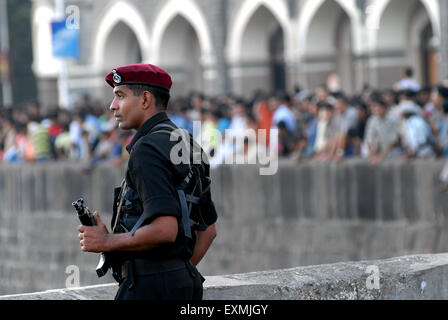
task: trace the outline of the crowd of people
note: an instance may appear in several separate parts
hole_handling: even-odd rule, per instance
[[[57,108],[43,113],[38,103],[29,103],[9,109],[1,109],[0,116],[0,162],[9,163],[40,162],[62,160],[70,160],[81,162],[88,168],[101,161],[111,161],[118,166],[125,160],[125,154],[123,149],[130,140],[131,134],[119,131],[112,113],[100,103],[92,101],[86,96],[74,107],[73,111]]]
[[[262,148],[269,149],[274,147],[280,157],[299,163],[305,161],[329,161],[338,162],[346,158],[357,157],[366,158],[373,165],[385,160],[401,157],[406,158],[432,158],[448,156],[448,88],[442,85],[422,88],[412,79],[412,70],[407,68],[402,80],[389,90],[379,91],[367,87],[358,95],[348,96],[339,90],[339,86],[324,84],[311,93],[297,88],[291,93],[284,92],[268,93],[257,91],[251,100],[229,95],[208,97],[194,91],[187,97],[171,99],[168,114],[175,124],[189,131],[200,143],[209,156],[214,167],[224,162],[226,158],[238,154],[244,155],[247,164],[256,162],[257,154],[255,150]],[[7,163],[36,162],[62,160],[82,161],[89,168],[102,161],[110,161],[119,167],[128,157],[125,146],[131,141],[133,132],[121,131],[108,107],[85,96],[71,111],[57,108],[43,113],[37,102],[9,109],[0,108],[0,162]],[[228,141],[238,136],[243,137],[244,143],[240,146]],[[249,135],[248,130],[264,134]]]

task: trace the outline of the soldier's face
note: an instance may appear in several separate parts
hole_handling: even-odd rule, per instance
[[[125,130],[134,129],[138,129],[142,124],[142,110],[139,105],[140,100],[139,97],[134,96],[133,92],[126,86],[116,86],[113,91],[114,93],[114,98],[110,106],[110,109],[113,113],[115,118],[118,123],[120,128]]]

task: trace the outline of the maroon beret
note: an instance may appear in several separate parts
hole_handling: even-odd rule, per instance
[[[112,87],[119,85],[146,85],[152,87],[154,87],[168,91],[171,89],[172,83],[171,76],[163,69],[154,65],[148,64],[131,64],[133,65],[120,66],[108,73],[104,80]]]

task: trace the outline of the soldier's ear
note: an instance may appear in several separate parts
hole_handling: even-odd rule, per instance
[[[154,102],[154,98],[152,94],[148,91],[144,91],[142,94],[141,99],[142,97],[142,102],[143,110],[145,110],[151,107],[151,106]]]

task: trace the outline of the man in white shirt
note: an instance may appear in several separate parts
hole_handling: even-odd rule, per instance
[[[398,86],[397,84],[399,90],[412,90],[413,92],[417,92],[420,90],[420,86],[417,81],[413,78],[413,74],[414,74],[413,70],[411,67],[407,67],[404,71],[402,77],[402,79],[398,82]]]
[[[365,143],[368,149],[370,164],[375,165],[385,159],[391,158],[395,152],[391,152],[398,140],[397,123],[390,118],[387,117],[387,104],[381,99],[375,99],[372,101],[373,115],[368,119],[366,127]]]
[[[408,158],[425,158],[432,157],[434,154],[433,150],[430,144],[431,135],[431,131],[429,126],[424,120],[421,116],[417,115],[411,105],[409,104],[403,107],[402,112],[404,120],[403,126],[402,137],[402,143]]]

